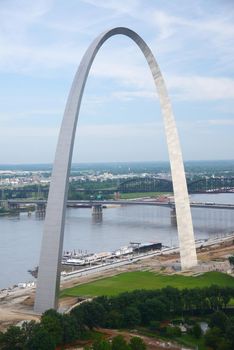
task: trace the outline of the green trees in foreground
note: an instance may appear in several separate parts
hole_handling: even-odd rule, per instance
[[[33,321],[23,323],[22,327],[10,326],[5,333],[0,333],[0,350],[54,350],[59,345],[71,343],[80,338],[83,331],[81,326],[77,320],[71,315],[63,314],[65,315],[60,314],[56,311],[51,309],[47,311],[42,315],[40,324]]]
[[[195,316],[210,318],[209,329],[206,334],[202,335],[199,325],[194,324],[188,333],[195,339],[201,338],[210,349],[217,350],[234,350],[234,319],[224,313],[230,300],[234,297],[234,288],[211,286],[212,287],[179,290],[175,288],[169,287],[158,290],[138,290],[113,297],[99,297],[90,302],[86,302],[76,307],[68,314],[60,314],[54,310],[48,310],[42,315],[40,323],[31,322],[23,324],[22,328],[12,326],[4,333],[0,333],[0,350],[53,350],[64,345],[73,343],[87,335],[90,330],[97,328],[122,328],[131,329],[139,326],[171,339],[181,338],[181,331],[179,327],[168,325],[169,321],[176,317],[189,318]],[[145,346],[141,340],[132,339],[128,344],[122,337],[118,337],[111,343],[102,340],[93,344],[92,350],[144,350]],[[161,323],[167,319],[167,326],[162,327]],[[233,309],[229,309],[229,315]]]
[[[208,329],[208,330],[204,336],[204,340],[206,345],[210,347],[214,350],[230,350],[234,349],[234,317],[228,318],[225,314],[225,313],[218,311],[211,316],[209,324],[210,329]]]

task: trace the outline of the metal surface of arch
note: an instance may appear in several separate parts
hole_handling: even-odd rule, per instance
[[[111,37],[119,34],[127,36],[135,42],[143,53],[151,71],[158,93],[163,116],[171,169],[175,199],[181,263],[182,269],[187,269],[197,264],[197,260],[195,246],[192,222],[182,156],[180,148],[179,140],[170,102],[163,78],[157,63],[150,49],[143,39],[135,32],[127,28],[121,27],[117,27],[106,31],[99,35],[91,44],[87,50],[80,64],[72,84],[67,102],[61,127],[55,156],[48,200],[42,241],[38,276],[34,310],[40,313],[50,308],[57,308],[60,280],[61,260],[63,243],[66,203],[67,197],[69,176],[75,135],[80,106],[85,85],[92,63],[98,51],[105,41]]]

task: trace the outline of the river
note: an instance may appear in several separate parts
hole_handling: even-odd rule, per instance
[[[161,242],[165,245],[175,245],[178,243],[176,226],[171,223],[170,212],[170,208],[143,206],[127,206],[123,207],[108,208],[103,210],[103,219],[100,223],[93,219],[91,213],[91,209],[67,209],[64,243],[64,250],[81,250],[91,252],[111,251],[117,249],[121,246],[128,245],[130,241],[137,242],[155,241]],[[14,217],[0,217],[0,289],[8,287],[18,283],[28,281],[33,279],[27,271],[32,268],[38,265],[43,226],[43,220],[39,219],[33,213],[30,217],[26,213],[22,213],[18,216]],[[223,235],[234,231],[234,210],[194,209],[192,211],[195,235],[196,239],[213,237]],[[191,200],[201,202],[234,203],[234,194],[196,194],[191,196]]]

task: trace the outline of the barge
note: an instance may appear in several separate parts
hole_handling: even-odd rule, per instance
[[[147,242],[143,243],[137,242],[130,242],[129,246],[124,246],[112,252],[103,252],[97,253],[87,254],[87,250],[84,254],[81,250],[77,254],[75,250],[72,252],[64,252],[62,259],[62,265],[78,266],[82,266],[94,264],[98,264],[110,260],[120,259],[126,256],[134,256],[134,255],[147,253],[151,251],[156,251],[162,249],[162,243],[154,242]]]

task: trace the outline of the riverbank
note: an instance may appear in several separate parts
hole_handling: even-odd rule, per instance
[[[183,275],[197,275],[207,271],[219,271],[231,274],[230,266],[227,261],[227,257],[234,253],[234,233],[228,237],[221,239],[217,239],[209,240],[197,247],[198,258],[199,262],[198,266],[193,269],[183,272],[179,271],[177,268],[179,264],[179,255],[178,250],[161,254],[152,256],[144,257],[144,259],[139,259],[133,263],[127,263],[121,266],[113,266],[113,268],[107,270],[95,271],[92,274],[79,276],[76,275],[66,280],[62,278],[61,285],[61,290],[79,285],[107,277],[116,275],[123,272],[140,271],[149,271],[172,275],[176,273]],[[0,312],[1,316],[0,325],[0,329],[4,329],[10,324],[15,324],[22,320],[39,319],[39,316],[34,314],[33,310],[33,306],[35,294],[35,286],[28,286],[27,288],[21,289],[22,288],[7,289],[0,294]],[[61,298],[59,303],[61,312],[67,310],[80,301],[75,297]]]
[[[91,274],[103,272],[112,269],[119,268],[126,265],[136,264],[138,261],[150,259],[158,256],[160,262],[162,257],[170,256],[176,254],[179,260],[179,247],[168,247],[160,250],[156,250],[150,251],[146,253],[123,256],[123,257],[117,260],[113,260],[93,266],[89,267],[81,268],[67,272],[63,271],[61,279],[63,283],[63,281],[67,281],[74,278],[79,277],[91,275]],[[222,238],[216,238],[204,240],[196,240],[196,247],[197,251],[205,252],[207,251],[207,247],[211,247],[217,245],[222,245],[228,242],[232,239],[234,239],[234,233]],[[229,264],[219,264],[220,266],[216,263],[213,267],[219,271],[226,271],[230,268]],[[175,261],[175,262],[171,267],[173,270],[179,272],[180,270],[180,265],[179,261]],[[207,271],[211,271],[211,267],[203,265],[203,272]],[[192,269],[193,273],[197,269],[201,270],[201,266],[199,263],[198,267]]]
[[[102,220],[97,219],[92,213],[91,209],[67,209],[63,249],[67,251],[87,251],[88,253],[99,252],[110,252],[127,245],[131,242],[149,242],[156,241],[161,243],[166,246],[174,246],[178,244],[178,239],[177,228],[171,220],[170,214],[170,208],[145,206],[119,206],[109,209],[103,210]],[[5,267],[1,271],[0,289],[22,282],[30,280],[28,270],[33,268],[38,265],[44,220],[33,212],[29,217],[26,212],[16,216],[7,216],[1,217],[0,222],[1,241],[0,250],[0,265]],[[234,210],[228,210],[204,209],[192,208],[194,230],[196,239],[204,239],[223,235],[234,230]],[[209,195],[192,195],[190,200],[200,202],[234,203],[234,198],[233,194],[211,194]]]

